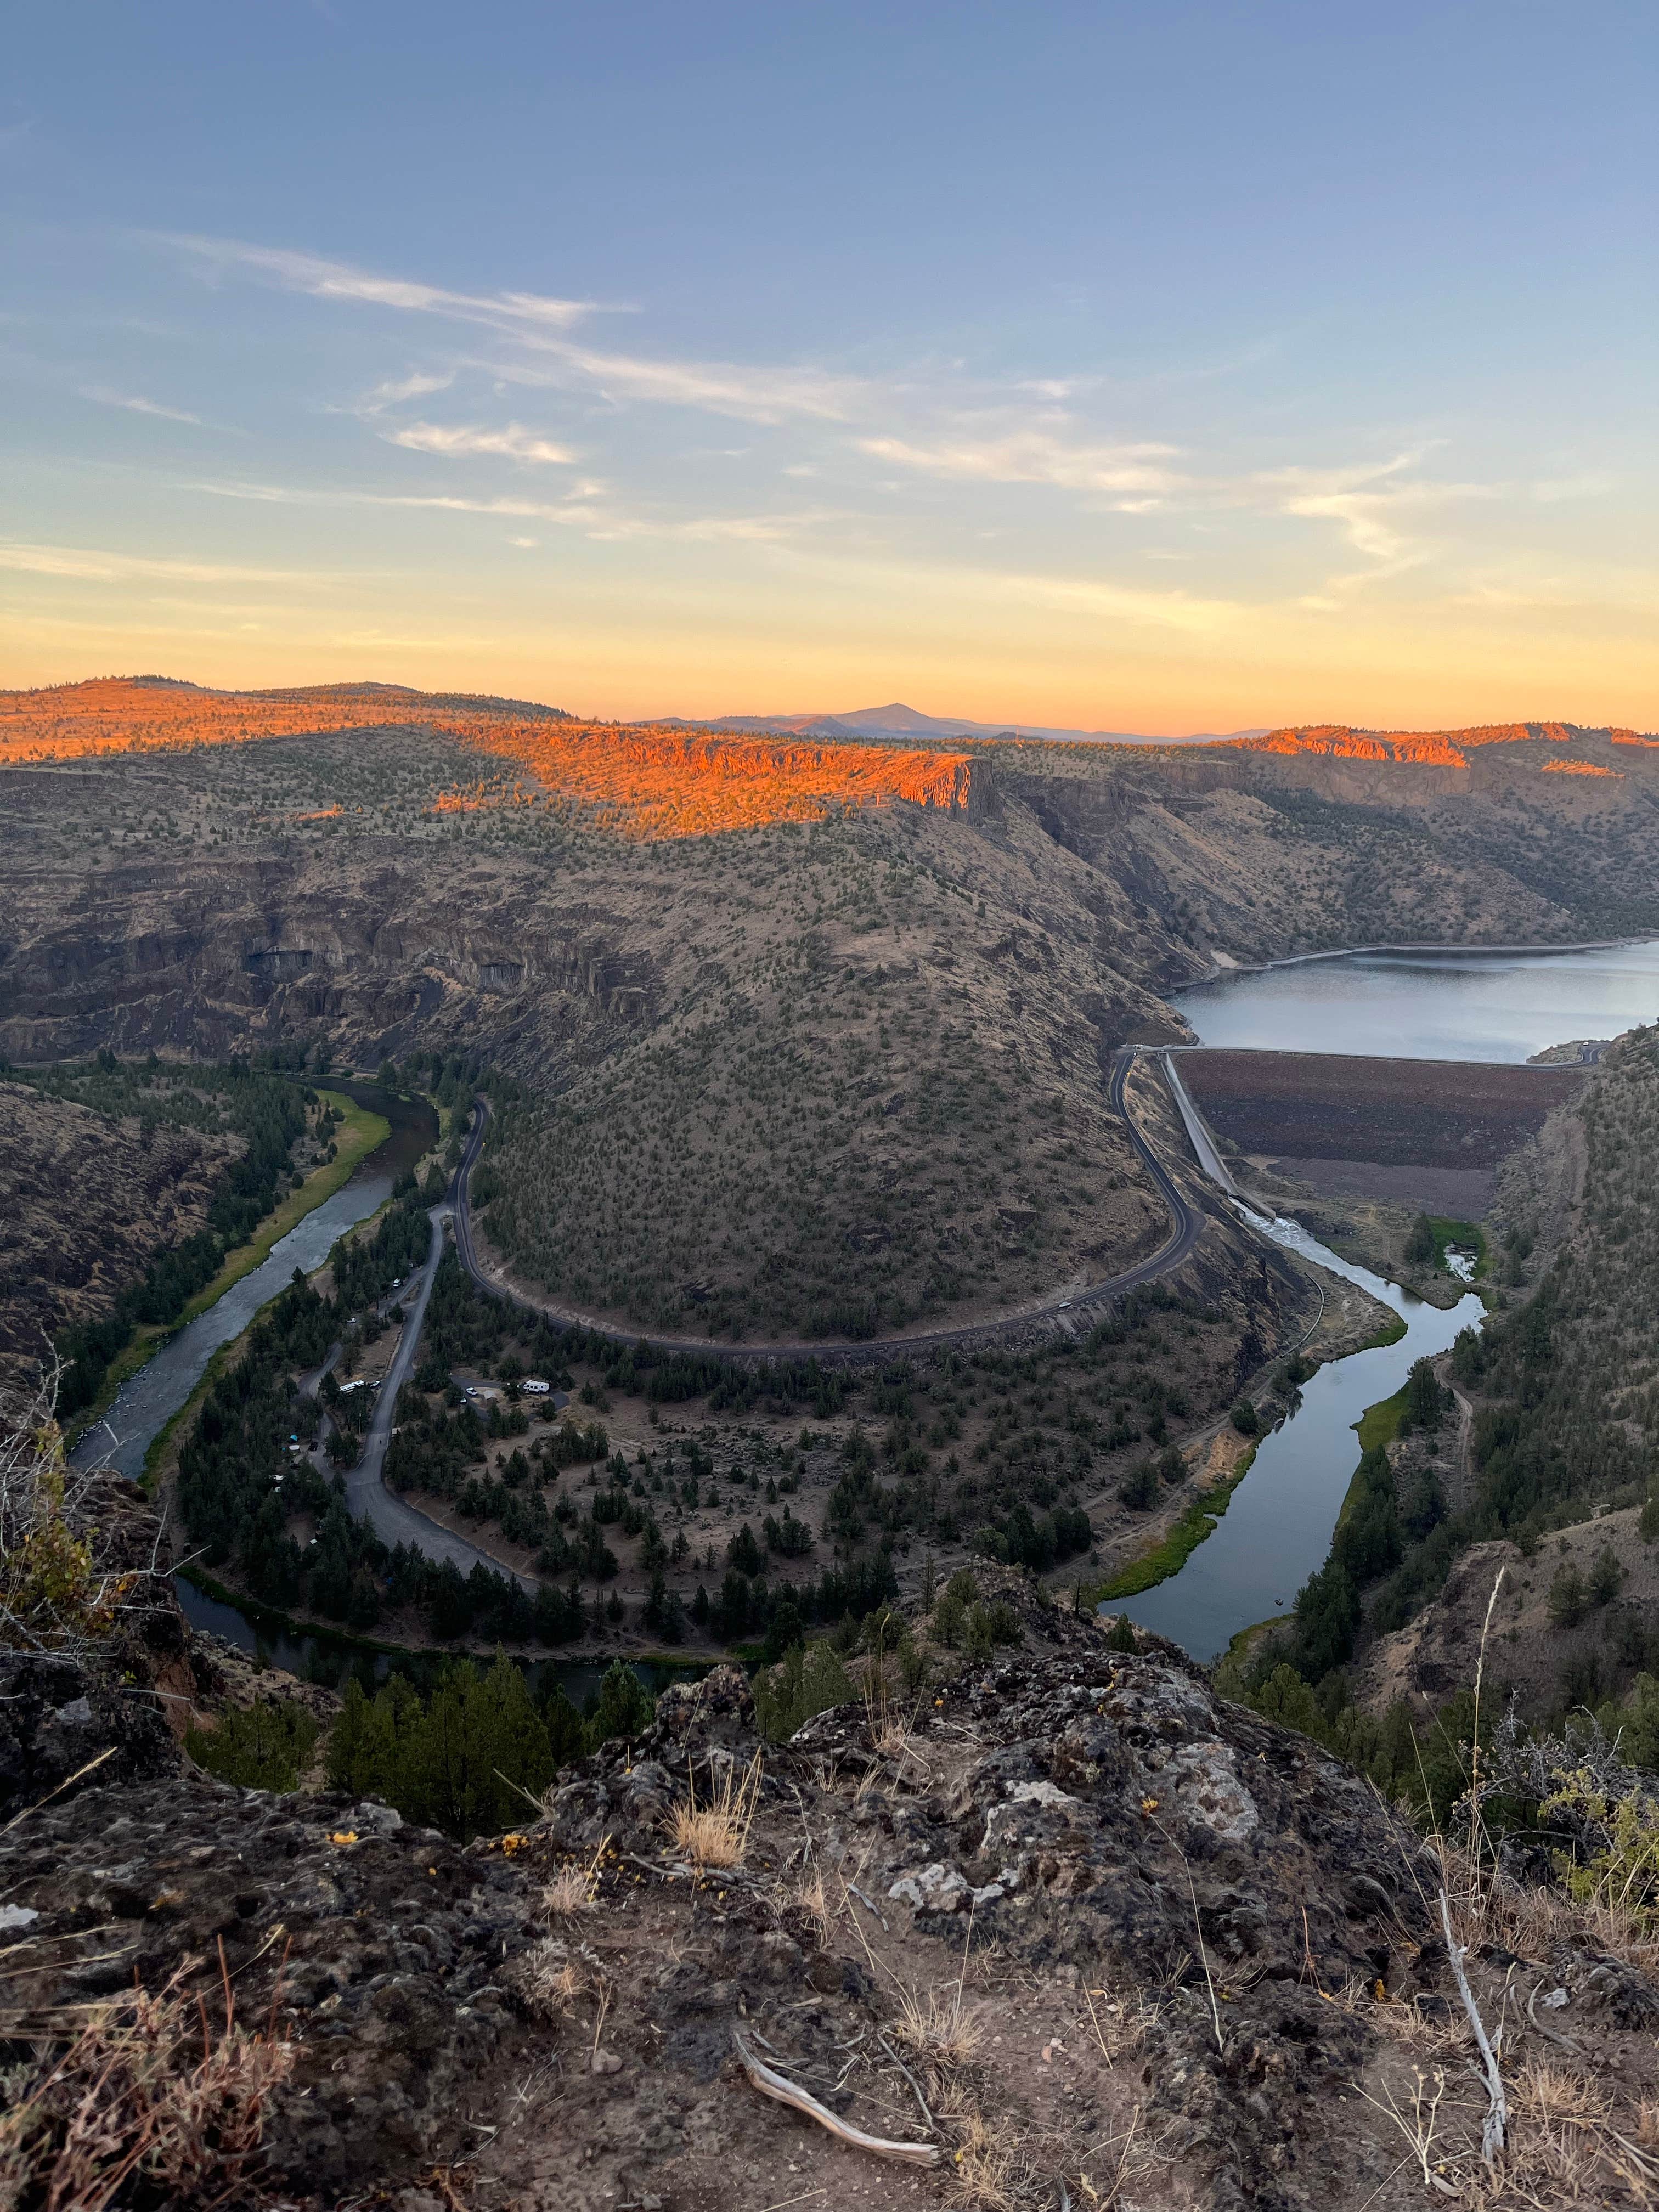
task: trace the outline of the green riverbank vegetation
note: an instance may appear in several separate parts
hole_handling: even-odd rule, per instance
[[[121,1289],[109,1314],[65,1329],[58,1340],[59,1418],[81,1425],[96,1415],[170,1332],[200,1313],[265,1258],[277,1240],[342,1184],[387,1133],[388,1124],[338,1093],[319,1092],[303,1080],[303,1047],[218,1065],[165,1063],[153,1053],[142,1061],[123,1061],[106,1048],[88,1062],[6,1070],[7,1078],[120,1122],[137,1122],[141,1146],[161,1127],[180,1127],[233,1139],[239,1150],[221,1174],[201,1229],[150,1259],[143,1277]]]
[[[1506,1197],[1503,1249],[1534,1262],[1521,1294],[1510,1290],[1480,1333],[1463,1331],[1452,1351],[1451,1376],[1474,1406],[1466,1501],[1451,1511],[1437,1473],[1453,1446],[1449,1397],[1420,1362],[1403,1392],[1368,1413],[1359,1431],[1364,1455],[1327,1564],[1299,1592],[1294,1618],[1231,1670],[1236,1690],[1285,1717],[1291,1706],[1339,1749],[1381,1724],[1352,1706],[1352,1662],[1373,1640],[1404,1626],[1438,1596],[1456,1559],[1474,1543],[1507,1538],[1529,1563],[1554,1534],[1604,1514],[1639,1507],[1642,1541],[1659,1541],[1659,1346],[1650,1318],[1659,1302],[1659,1215],[1650,1165],[1659,1149],[1659,1029],[1641,1029],[1620,1042],[1575,1106],[1586,1152],[1582,1200],[1564,1238],[1547,1255],[1534,1250],[1546,1206],[1523,1178]],[[1553,1695],[1534,1691],[1536,1724],[1565,1727],[1574,1706],[1589,1708],[1606,1729],[1634,1728],[1656,1693],[1643,1686],[1659,1673],[1659,1639],[1630,1609],[1608,1603],[1619,1587],[1619,1565],[1610,1552],[1582,1574],[1576,1597],[1564,1567],[1550,1587],[1550,1628],[1567,1632],[1591,1615],[1605,1620],[1607,1632],[1591,1657],[1565,1649]]]

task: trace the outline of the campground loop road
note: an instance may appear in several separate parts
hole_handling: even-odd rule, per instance
[[[357,1463],[345,1472],[346,1506],[352,1517],[367,1521],[383,1541],[392,1547],[401,1543],[438,1563],[452,1562],[464,1576],[478,1565],[515,1582],[533,1595],[540,1584],[417,1510],[385,1484],[383,1468],[393,1427],[398,1396],[416,1358],[431,1288],[445,1248],[445,1225],[450,1213],[447,1203],[431,1210],[431,1243],[419,1277],[404,1286],[401,1300],[405,1316],[399,1341],[377,1395],[374,1413]],[[324,1366],[331,1365],[338,1346],[335,1347]]]
[[[1111,1278],[1042,1307],[988,1322],[872,1340],[763,1344],[658,1336],[647,1331],[594,1324],[513,1290],[483,1267],[477,1255],[470,1219],[469,1182],[487,1132],[490,1109],[483,1095],[475,1096],[472,1125],[447,1194],[460,1263],[481,1287],[560,1326],[586,1326],[618,1346],[645,1343],[662,1351],[736,1360],[816,1359],[822,1366],[844,1368],[874,1365],[895,1358],[994,1342],[1040,1324],[1076,1334],[1076,1328],[1128,1291],[1176,1270],[1186,1261],[1200,1242],[1207,1217],[1188,1202],[1138,1128],[1127,1105],[1125,1086],[1139,1048],[1127,1046],[1117,1054],[1108,1085],[1108,1097],[1171,1215],[1170,1236],[1152,1255]]]

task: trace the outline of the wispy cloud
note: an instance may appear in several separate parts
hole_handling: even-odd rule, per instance
[[[207,583],[242,582],[310,584],[337,580],[314,569],[304,572],[125,554],[100,550],[0,540],[0,569],[85,581],[117,581],[147,579]]]
[[[813,369],[780,366],[752,368],[728,363],[665,360],[591,350],[563,343],[543,344],[541,350],[557,356],[573,373],[592,382],[603,397],[638,399],[693,408],[765,424],[776,424],[795,416],[838,421],[850,416],[869,389],[860,380]]]
[[[451,388],[455,381],[454,370],[441,373],[414,372],[402,378],[383,381],[366,395],[353,411],[364,416],[379,415],[386,406],[398,404]]]
[[[1054,426],[1012,427],[977,436],[969,433],[922,443],[892,436],[862,437],[856,441],[860,450],[883,460],[937,476],[1006,483],[1044,483],[1077,491],[1163,495],[1176,489],[1182,480],[1164,465],[1176,455],[1176,447],[1156,442],[1106,442],[1066,439]]]
[[[567,328],[598,310],[598,303],[524,293],[469,294],[415,281],[379,276],[342,262],[292,249],[273,248],[194,234],[155,234],[160,242],[188,252],[218,270],[241,268],[269,278],[280,286],[323,299],[358,302],[484,323],[493,327],[519,325],[538,330]]]
[[[238,483],[203,481],[181,487],[221,497],[292,506],[363,507],[472,514],[555,522],[603,541],[646,538],[691,542],[781,543],[800,538],[827,520],[845,519],[827,510],[767,514],[665,516],[631,511],[617,504],[605,504],[609,488],[601,483],[580,482],[558,503],[512,496],[481,497],[441,494],[395,494]]]
[[[1337,524],[1350,545],[1370,564],[1365,569],[1327,579],[1325,592],[1340,593],[1422,566],[1434,558],[1436,548],[1423,534],[1423,526],[1432,513],[1462,501],[1490,500],[1498,495],[1498,486],[1430,479],[1410,474],[1425,458],[1421,450],[1404,452],[1382,462],[1328,469],[1293,466],[1267,473],[1254,480],[1264,507],[1291,517]],[[1304,602],[1311,608],[1333,608],[1341,600],[1316,596]]]
[[[477,426],[444,426],[424,422],[380,433],[392,444],[415,451],[449,457],[498,456],[526,463],[572,465],[579,457],[570,448],[537,435],[514,422],[493,429]]]
[[[969,424],[923,443],[910,438],[857,438],[858,449],[903,469],[919,469],[928,476],[953,476],[984,484],[1054,484],[1066,491],[1135,494],[1138,507],[1149,507],[1187,482],[1168,465],[1180,449],[1155,442],[1106,441],[1078,434],[1071,420],[1048,414],[1038,422],[1004,422],[978,429]]]
[[[206,480],[182,483],[179,488],[218,497],[263,504],[313,507],[360,507],[431,510],[570,522],[590,519],[592,510],[588,503],[604,495],[608,487],[596,480],[582,480],[569,489],[558,503],[509,495],[476,497],[455,494],[393,494],[331,487],[290,486],[242,481]]]
[[[518,382],[583,380],[612,400],[634,399],[695,408],[767,424],[804,415],[833,421],[848,415],[861,388],[860,381],[812,368],[653,358],[580,346],[560,335],[590,315],[629,311],[592,301],[560,299],[520,292],[467,293],[404,278],[385,276],[307,252],[189,234],[158,234],[158,242],[186,252],[218,273],[237,270],[314,298],[374,306],[483,325],[541,359],[542,376],[491,363],[492,371]]]
[[[126,395],[100,387],[82,387],[81,397],[98,404],[126,410],[144,416],[202,428],[204,418],[191,411],[166,405],[140,396]]]
[[[863,478],[866,509],[912,496],[921,477],[961,487],[961,507],[991,486],[1025,487],[1085,516],[1181,516],[1196,531],[1204,519],[1301,524],[1322,571],[1331,534],[1355,556],[1349,574],[1306,575],[1285,589],[1285,601],[1310,610],[1340,606],[1357,590],[1444,558],[1453,542],[1447,515],[1456,502],[1498,497],[1500,487],[1436,481],[1428,443],[1352,460],[1241,467],[1199,446],[1135,434],[1137,417],[1161,427],[1168,405],[1152,414],[1128,395],[1168,380],[1034,372],[1001,380],[979,379],[960,361],[933,361],[905,374],[857,375],[806,362],[710,361],[598,343],[584,325],[616,310],[592,299],[441,286],[295,249],[196,235],[166,241],[218,278],[237,276],[316,300],[489,333],[458,338],[454,351],[378,383],[350,409],[388,445],[452,464],[508,461],[525,468],[574,468],[579,448],[550,402],[548,427],[495,421],[477,388],[562,395],[582,403],[580,447],[605,452],[605,409],[672,408],[795,430],[830,425],[840,452],[826,454],[822,434],[765,457],[771,479]],[[824,537],[852,518],[838,512],[709,514],[705,489],[665,482],[659,469],[634,500],[589,478],[551,501],[474,497],[457,495],[367,491],[325,495],[337,501],[545,520],[602,538],[643,537],[763,544]],[[1218,620],[1213,605],[1141,592],[1127,581],[1111,605],[1121,617],[1191,629]],[[459,422],[434,422],[419,402],[470,384]],[[318,494],[216,486],[222,496],[316,500]],[[638,483],[636,457],[619,452],[606,472]],[[1191,368],[1193,377],[1237,368],[1249,354]],[[1534,503],[1562,495],[1553,486],[1508,489]],[[969,512],[967,528],[1007,517]],[[1106,611],[1103,585],[1087,584],[1092,604]],[[516,405],[535,422],[540,410],[526,398]],[[749,492],[763,508],[778,494]],[[690,512],[671,512],[678,492]]]

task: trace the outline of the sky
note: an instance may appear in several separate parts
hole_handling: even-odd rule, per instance
[[[151,671],[225,686],[366,679],[507,694],[609,717],[846,710],[900,699],[934,714],[1168,734],[1320,720],[1422,728],[1524,717],[1659,726],[1659,508],[1654,403],[1659,17],[1648,0],[1251,0],[1239,4],[623,0],[263,0],[256,6],[63,0],[10,13],[0,96],[0,685]]]

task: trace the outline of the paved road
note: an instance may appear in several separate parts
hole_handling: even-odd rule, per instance
[[[437,1561],[452,1560],[465,1576],[476,1564],[511,1577],[533,1594],[539,1585],[421,1512],[385,1486],[383,1467],[393,1424],[398,1392],[415,1363],[433,1281],[444,1249],[444,1228],[450,1209],[446,1204],[431,1211],[432,1235],[428,1257],[414,1285],[404,1284],[401,1295],[406,1317],[399,1343],[380,1388],[361,1458],[345,1474],[347,1507],[355,1518],[367,1519],[387,1545],[404,1543]]]
[[[1262,1210],[1238,1185],[1224,1162],[1185,1085],[1171,1054],[1166,1051],[1159,1055],[1163,1073],[1181,1116],[1198,1161],[1209,1180],[1231,1197],[1257,1214]]]
[[[743,1358],[815,1358],[823,1366],[850,1367],[878,1364],[889,1358],[994,1342],[1042,1322],[1074,1333],[1125,1291],[1177,1269],[1190,1255],[1202,1234],[1206,1216],[1189,1204],[1139,1130],[1128,1109],[1125,1087],[1137,1050],[1127,1047],[1117,1055],[1108,1085],[1108,1097],[1170,1212],[1172,1229],[1164,1243],[1147,1259],[1109,1279],[1036,1309],[989,1322],[973,1323],[865,1342],[766,1344],[656,1336],[592,1324],[606,1340],[622,1346],[647,1341],[666,1351]],[[489,1103],[479,1096],[465,1147],[447,1197],[454,1218],[458,1255],[470,1275],[483,1288],[508,1297],[525,1310],[565,1323],[576,1317],[513,1291],[479,1261],[471,1231],[468,1192],[470,1176],[483,1146],[489,1118]]]

